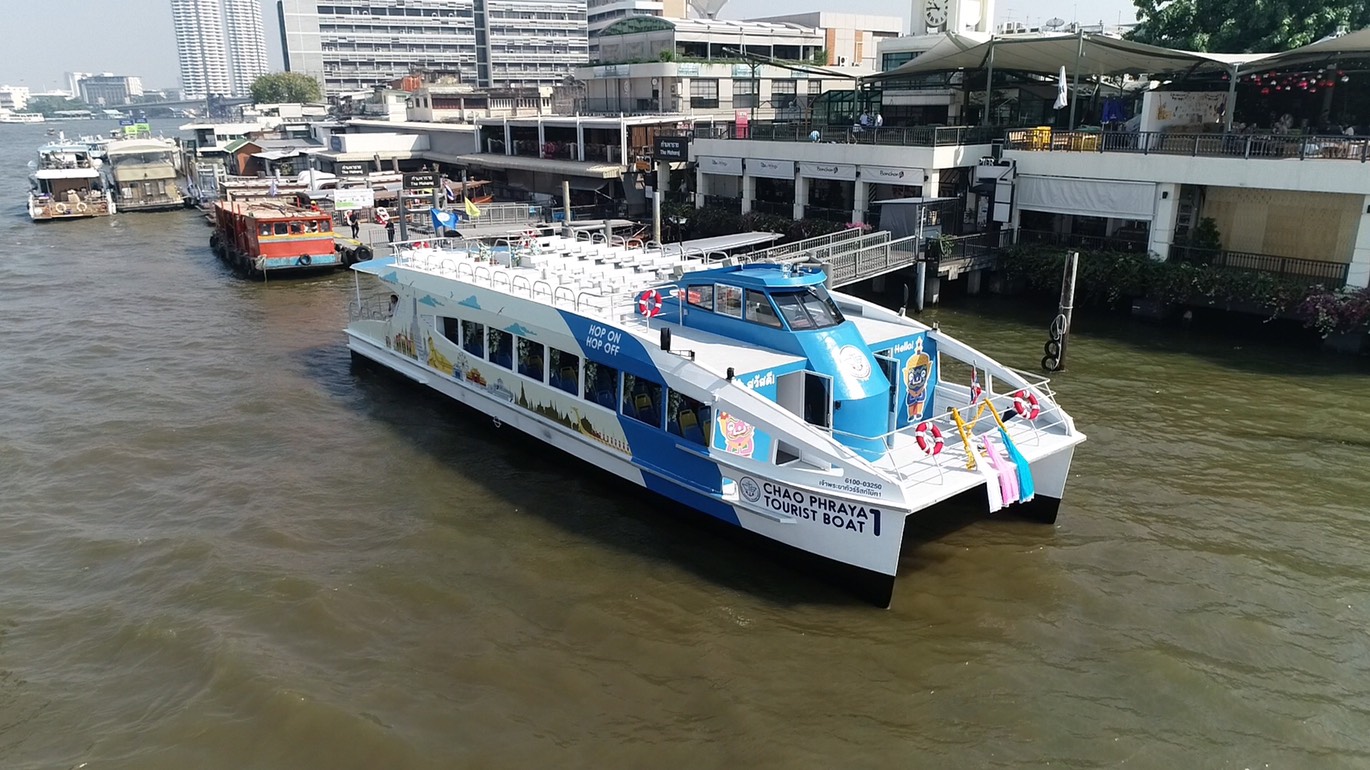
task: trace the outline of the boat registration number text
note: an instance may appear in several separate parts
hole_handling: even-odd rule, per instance
[[[862,534],[880,535],[880,509],[830,498],[767,481],[759,481],[751,477],[743,477],[739,483],[739,495],[747,502],[769,510],[803,520]]]
[[[584,343],[586,349],[598,351],[610,356],[617,355],[621,350],[622,332],[605,327],[601,325],[593,324],[588,329]]]

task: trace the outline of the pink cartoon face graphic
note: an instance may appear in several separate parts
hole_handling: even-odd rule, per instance
[[[725,444],[722,448],[727,452],[750,458],[754,450],[754,427],[747,423],[724,412],[719,414],[719,428]]]

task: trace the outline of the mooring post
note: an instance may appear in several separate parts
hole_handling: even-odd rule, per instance
[[[1044,347],[1045,354],[1041,363],[1043,368],[1049,371],[1061,371],[1065,369],[1068,340],[1072,317],[1079,253],[1072,252],[1067,255],[1063,271],[1062,287],[1057,315],[1053,320],[1049,330],[1049,340]]]

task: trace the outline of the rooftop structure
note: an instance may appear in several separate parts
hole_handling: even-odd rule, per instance
[[[899,16],[883,16],[820,11],[767,17],[751,20],[760,22],[787,23],[822,30],[826,60],[821,63],[833,66],[848,66],[865,67],[874,69],[880,67],[877,49],[881,41],[900,37],[903,21]]]
[[[825,44],[820,30],[795,24],[709,19],[670,19],[651,17],[634,17],[615,23],[601,32],[599,62],[604,63],[620,63],[665,60],[737,60],[740,53],[786,60],[811,62]]]

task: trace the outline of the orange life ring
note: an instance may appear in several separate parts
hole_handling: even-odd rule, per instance
[[[928,422],[924,422],[919,424],[915,430],[915,438],[920,449],[930,456],[935,456],[941,453],[945,446],[944,436],[940,429],[937,425]]]
[[[649,318],[654,317],[660,313],[662,308],[662,296],[658,290],[651,289],[644,292],[640,297],[638,301],[638,307],[639,313]]]
[[[1034,393],[1024,390],[1019,390],[1013,394],[1013,409],[1018,416],[1024,417],[1030,421],[1037,419],[1041,412],[1040,404],[1038,399]]]

